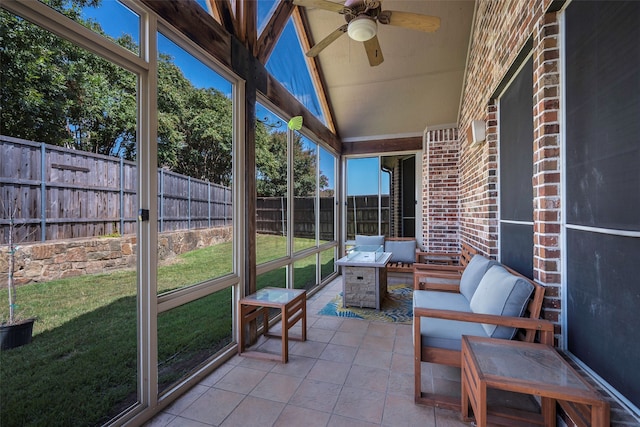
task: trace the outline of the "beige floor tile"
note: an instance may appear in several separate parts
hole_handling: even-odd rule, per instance
[[[341,290],[341,281],[337,280],[308,301],[307,342],[290,341],[289,362],[285,364],[240,356],[233,357],[146,425],[150,427],[178,426],[183,427],[223,426],[370,427],[421,426],[458,427],[471,425],[461,421],[458,411],[448,411],[414,403],[413,346],[412,326],[317,315],[318,311]],[[430,392],[435,388],[437,392],[460,396],[459,369],[422,362],[423,391]],[[264,350],[277,354],[281,352],[281,339],[260,337],[255,349]],[[280,323],[271,328],[280,331]],[[293,330],[300,331],[300,325],[295,325]]]
[[[312,358],[290,354],[288,363],[283,364],[281,363],[275,365],[271,372],[276,373],[298,377],[306,377],[309,372],[315,364],[317,360],[316,358]]]
[[[334,413],[339,415],[373,423],[380,423],[382,419],[385,397],[385,393],[373,391],[368,391],[364,393],[361,388],[343,387],[335,407]]]
[[[194,402],[203,394],[209,390],[210,387],[199,384],[189,390],[170,405],[162,411],[169,414],[177,415],[181,414],[184,410]]]
[[[393,336],[380,336],[367,334],[363,338],[361,343],[360,348],[367,349],[371,349],[392,352],[394,347],[395,337]]]
[[[237,427],[260,426],[270,426],[274,424],[284,408],[285,404],[251,396],[247,396],[229,416],[219,425],[222,427]]]
[[[268,373],[258,385],[251,391],[250,395],[256,397],[272,400],[285,403],[291,398],[302,381],[301,377],[292,376],[275,373]]]
[[[378,423],[374,423],[368,422],[334,414],[330,418],[328,426],[333,427],[375,427],[381,425]]]
[[[386,392],[387,390],[389,379],[389,370],[385,369],[371,367],[365,366],[355,365],[351,367],[344,386],[362,389],[363,390],[369,390],[381,392]]]
[[[253,369],[240,366],[236,366],[224,376],[221,380],[216,383],[215,387],[224,390],[247,394],[263,379],[266,374],[264,371]]]
[[[350,369],[351,365],[339,362],[322,360],[318,360],[307,376],[307,378],[341,385],[343,384]]]
[[[327,426],[331,413],[323,412],[316,410],[289,405],[287,405],[283,410],[279,417],[274,424],[274,427],[291,427],[295,426],[314,427],[322,427]]]
[[[232,413],[245,396],[238,393],[212,388],[202,395],[192,404],[179,414],[180,417],[212,425],[219,425],[228,416]]]
[[[289,402],[292,405],[324,412],[332,412],[335,405],[342,387],[341,385],[310,379],[305,379],[299,387],[294,395]]]
[[[343,345],[336,345],[329,343],[319,357],[320,359],[334,361],[343,363],[351,365],[357,352],[357,348]]]
[[[301,356],[312,357],[317,358],[324,350],[327,344],[326,343],[311,341],[306,341],[304,342],[294,342],[293,346],[289,350],[290,355],[296,355]]]
[[[415,404],[412,398],[400,395],[388,395],[385,402],[384,409],[384,413],[382,425],[392,427],[398,426],[417,427],[435,427],[437,424],[433,407],[423,406]]]
[[[381,368],[385,369],[389,369],[391,364],[392,352],[388,351],[382,351],[364,348],[360,348],[354,360],[354,364]]]
[[[334,335],[330,342],[331,344],[346,345],[344,346],[358,347],[361,343],[364,337],[364,332],[358,331],[353,332],[347,331],[337,331]]]

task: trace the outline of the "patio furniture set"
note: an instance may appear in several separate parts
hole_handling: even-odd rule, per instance
[[[409,267],[414,276],[413,311],[415,403],[460,410],[464,420],[471,421],[471,409],[477,425],[483,427],[489,422],[508,425],[556,425],[556,403],[560,405],[576,424],[582,426],[609,426],[609,405],[597,391],[578,374],[554,348],[554,324],[541,318],[545,287],[498,262],[484,257],[467,244],[458,254],[437,254],[420,251],[414,239],[386,240],[381,236],[358,236],[354,246],[336,264],[343,267],[343,304],[379,309],[386,293],[388,271],[405,272]],[[275,288],[266,288],[239,301],[240,333],[239,353],[288,362],[288,339],[306,340],[306,291]],[[281,309],[282,314],[282,354],[278,356],[254,352],[245,353],[244,331],[252,320],[263,317],[263,333],[269,334],[268,307]],[[461,397],[427,394],[422,391],[422,361],[461,368]],[[537,396],[541,410],[537,413],[510,408],[487,408],[487,392],[489,388]],[[298,321],[302,321],[302,336],[290,338],[287,331]]]

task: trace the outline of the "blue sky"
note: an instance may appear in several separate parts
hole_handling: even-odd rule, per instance
[[[273,75],[316,116],[324,122],[302,51],[292,22],[290,19],[265,67]],[[158,40],[160,52],[169,54],[194,86],[201,88],[213,87],[227,94],[231,93],[231,84],[208,67],[187,53],[164,36],[160,36]],[[85,8],[83,17],[94,19],[99,22],[105,32],[116,39],[123,34],[131,34],[137,43],[139,40],[137,16],[116,0],[103,0],[99,8]],[[362,159],[350,163],[348,175],[348,195],[377,193],[379,166],[377,157],[368,160]],[[274,4],[274,0],[259,0],[258,5],[258,27],[263,26]],[[275,116],[258,103],[256,110],[258,119]],[[329,156],[321,156],[320,168],[324,171],[331,170],[331,164],[327,162]],[[383,178],[383,193],[388,191],[388,185]],[[206,11],[206,3],[202,0],[197,1]],[[333,176],[329,185],[334,186]],[[287,124],[283,121],[283,127]]]

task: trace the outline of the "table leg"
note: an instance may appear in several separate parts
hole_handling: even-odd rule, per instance
[[[541,401],[542,405],[541,409],[543,418],[543,422],[545,426],[556,426],[556,400],[551,398],[545,397],[541,397]]]
[[[610,411],[609,406],[606,402],[602,404],[598,404],[592,405],[591,412],[591,419],[592,417],[591,426],[610,426]]]
[[[244,333],[245,324],[244,317],[243,308],[242,304],[238,304],[238,314],[240,318],[239,338],[238,349],[238,354],[242,354],[244,350],[244,338],[245,340]]]
[[[287,307],[282,307],[282,317],[281,321],[282,329],[281,337],[282,355],[282,363],[287,363],[288,359],[288,336],[289,324],[288,326],[289,311]]]
[[[302,308],[302,331],[301,335],[302,341],[306,341],[307,328],[306,297],[306,293],[304,297],[303,295]]]
[[[487,427],[487,389],[485,383],[481,382],[478,387],[477,403],[478,409],[474,408],[474,413],[477,427]]]
[[[463,365],[461,373],[461,409],[462,417],[465,421],[469,419],[469,394],[467,382],[465,381],[466,373]]]

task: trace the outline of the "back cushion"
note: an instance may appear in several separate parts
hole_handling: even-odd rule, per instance
[[[485,274],[471,300],[470,305],[472,312],[477,313],[517,317],[522,315],[534,287],[531,283],[524,279],[510,273],[500,265],[494,265]],[[486,324],[482,325],[489,336],[494,338],[511,339],[515,333],[515,328]]]
[[[380,246],[384,245],[384,236],[381,235],[377,236],[360,235],[356,235],[355,242],[356,246],[370,246],[368,245]]]
[[[392,254],[390,261],[393,262],[397,262],[414,263],[416,258],[416,240],[408,240],[406,241],[385,241],[385,252],[391,252]]]
[[[473,257],[464,270],[460,280],[460,291],[470,302],[481,280],[490,267],[494,265],[498,265],[497,261],[488,259],[481,255],[474,255]]]

